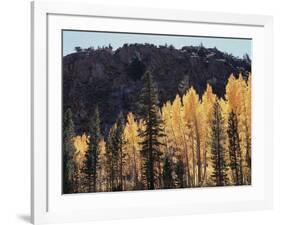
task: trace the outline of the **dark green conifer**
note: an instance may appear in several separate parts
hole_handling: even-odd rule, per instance
[[[89,127],[89,137],[90,135],[89,144],[89,148],[85,156],[85,166],[84,173],[86,174],[88,185],[89,192],[96,192],[97,182],[97,177],[99,160],[99,156],[100,152],[99,145],[101,139],[100,124],[100,120],[98,107],[96,105],[94,112],[94,113],[90,120]]]
[[[226,138],[226,132],[224,126],[224,121],[222,115],[221,108],[218,99],[216,99],[213,109],[213,116],[211,124],[211,159],[213,168],[212,179],[218,187],[219,186],[223,186],[228,184],[228,179],[227,172],[228,168],[226,162],[226,151],[225,146]]]
[[[184,182],[184,176],[185,172],[184,168],[184,164],[182,160],[178,160],[178,161],[175,166],[175,172],[177,176],[176,181],[176,186],[180,188],[182,188],[186,187],[186,182]]]
[[[168,157],[165,157],[164,161],[163,172],[163,181],[164,187],[162,188],[169,189],[173,187],[173,186],[172,167],[171,163]]]
[[[74,185],[75,175],[75,164],[74,160],[75,152],[75,148],[73,140],[74,136],[75,138],[75,133],[74,124],[72,118],[72,113],[70,108],[68,108],[64,114],[63,123],[63,179],[63,193],[65,194],[74,192],[74,188],[75,184]]]
[[[161,154],[160,149],[161,141],[160,143],[160,138],[164,136],[163,127],[163,122],[160,116],[159,107],[158,96],[157,89],[153,81],[152,76],[150,72],[146,72],[142,78],[143,86],[140,96],[139,103],[139,117],[144,121],[145,129],[138,134],[142,138],[141,147],[141,153],[143,161],[143,171],[142,178],[143,182],[147,189],[155,189],[155,182],[157,178],[159,172],[155,167],[156,163],[160,161]]]
[[[243,184],[243,174],[242,163],[241,150],[239,142],[238,125],[237,117],[235,113],[233,111],[229,113],[228,122],[228,127],[227,131],[229,143],[229,148],[230,164],[230,168],[231,168],[235,184],[239,185]]]

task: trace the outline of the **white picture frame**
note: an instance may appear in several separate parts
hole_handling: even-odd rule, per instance
[[[206,12],[192,12],[181,10],[171,10],[144,8],[118,7],[86,4],[36,1],[32,3],[32,125],[32,148],[31,152],[32,172],[32,189],[31,206],[32,220],[34,224],[126,218],[177,215],[183,215],[191,213],[198,213],[266,209],[272,208],[273,196],[273,87],[272,16],[247,15]],[[167,190],[144,192],[79,194],[74,196],[62,196],[60,192],[60,152],[56,146],[60,131],[60,111],[55,110],[60,104],[59,97],[60,93],[61,51],[61,41],[59,33],[64,28],[87,29],[102,29],[97,26],[103,26],[103,30],[152,32],[156,29],[159,33],[165,27],[167,33],[178,33],[182,26],[189,26],[191,32],[207,36],[224,36],[249,37],[253,38],[253,95],[253,144],[257,150],[253,153],[253,175],[255,179],[250,187],[242,187],[210,188],[182,190]],[[162,202],[163,196],[167,198],[166,202]],[[94,201],[99,204],[89,204]]]

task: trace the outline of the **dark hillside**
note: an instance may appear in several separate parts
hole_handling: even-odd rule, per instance
[[[69,106],[74,114],[74,120],[78,133],[86,131],[90,113],[91,113],[95,105],[99,105],[102,123],[102,132],[106,133],[115,120],[121,110],[125,114],[129,111],[136,112],[136,104],[142,84],[141,78],[144,72],[148,70],[152,72],[154,80],[158,86],[160,105],[169,100],[173,100],[177,94],[183,95],[189,87],[193,86],[201,96],[206,87],[207,83],[211,84],[215,93],[220,96],[224,95],[228,77],[232,73],[237,76],[241,72],[246,80],[251,69],[251,60],[247,57],[240,59],[220,51],[215,48],[209,49],[200,46],[196,47],[188,46],[176,50],[173,46],[157,46],[149,44],[136,44],[128,45],[126,44],[114,51],[110,48],[90,49],[85,49],[78,52],[63,57],[63,90],[64,112]]]

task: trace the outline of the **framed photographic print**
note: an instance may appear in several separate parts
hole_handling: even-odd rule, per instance
[[[272,89],[273,85],[272,62],[272,18],[268,16],[245,15],[142,8],[130,8],[69,3],[54,3],[37,1],[32,3],[32,142],[32,219],[34,224],[90,220],[177,215],[196,213],[264,209],[272,207],[273,119]]]

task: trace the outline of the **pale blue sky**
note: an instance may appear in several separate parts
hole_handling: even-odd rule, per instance
[[[95,48],[105,46],[111,45],[114,50],[126,43],[130,44],[139,43],[148,43],[156,45],[168,45],[172,44],[177,49],[181,48],[184,46],[198,46],[201,42],[206,48],[211,48],[215,47],[221,51],[225,52],[230,53],[235,56],[242,57],[246,52],[251,58],[252,47],[250,39],[221,38],[207,37],[181,36],[160,35],[142,34],[118,33],[103,32],[83,31],[63,31],[63,54],[64,56],[68,54],[73,53],[76,46],[79,46],[83,48],[87,48],[91,46]]]

